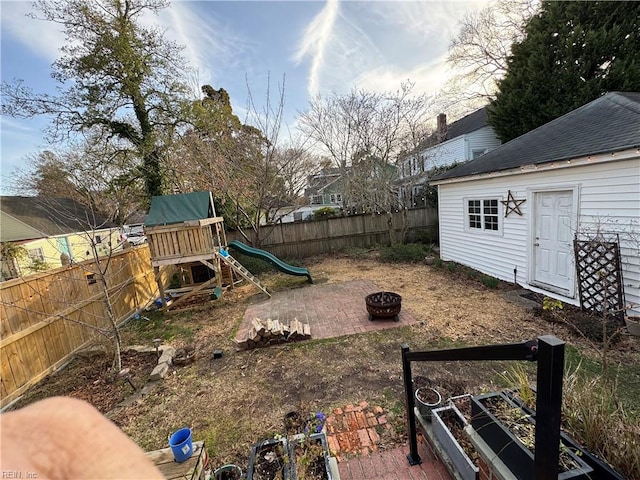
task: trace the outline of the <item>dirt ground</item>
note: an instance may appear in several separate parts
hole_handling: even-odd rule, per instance
[[[519,342],[552,333],[574,345],[586,355],[592,355],[585,342],[561,327],[544,321],[525,305],[508,299],[514,287],[502,282],[496,290],[485,287],[475,273],[459,267],[455,269],[417,264],[389,264],[380,262],[374,250],[358,257],[339,255],[314,258],[306,262],[316,282],[336,283],[365,278],[373,281],[382,289],[395,291],[403,296],[403,305],[420,321],[415,325],[340,338],[281,345],[247,352],[236,352],[232,340],[242,320],[246,305],[259,294],[248,284],[225,293],[221,302],[210,302],[189,312],[171,315],[149,314],[150,320],[140,320],[122,329],[125,343],[149,345],[157,335],[173,346],[195,345],[197,360],[189,366],[172,367],[169,375],[150,393],[128,407],[116,407],[108,394],[85,395],[82,388],[116,389],[123,398],[131,393],[129,386],[121,382],[108,383],[107,362],[90,362],[98,371],[98,378],[86,373],[87,361],[80,359],[27,393],[18,406],[55,394],[80,396],[95,404],[145,450],[164,448],[170,433],[184,426],[192,427],[195,440],[205,440],[213,466],[234,463],[246,468],[248,451],[253,443],[282,432],[284,414],[293,408],[301,412],[329,412],[335,408],[364,401],[384,408],[393,427],[383,439],[382,449],[405,441],[405,418],[400,345],[407,342],[413,350],[448,348],[465,345]],[[413,376],[438,387],[445,397],[461,394],[488,391],[501,383],[500,375],[509,365],[499,362],[474,362],[414,364]],[[612,359],[639,364],[640,348],[636,338],[624,338],[610,355]],[[304,280],[279,274],[260,275],[261,280],[273,291],[304,287]],[[223,351],[223,358],[213,359],[212,352],[218,349]],[[528,368],[535,377],[535,365],[530,364]],[[143,372],[136,370],[136,379],[142,378]]]

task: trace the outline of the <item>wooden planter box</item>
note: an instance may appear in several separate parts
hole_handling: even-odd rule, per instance
[[[510,430],[489,411],[484,402],[492,398],[500,402],[505,402],[512,407],[518,407],[504,395],[500,393],[491,393],[485,395],[473,396],[471,400],[472,404],[472,424],[473,429],[503,463],[519,480],[534,480],[534,456],[530,449],[521,442]],[[570,479],[575,480],[589,479],[593,473],[593,469],[572,452],[566,452],[578,467],[558,474],[558,480],[565,480]],[[535,425],[535,421],[529,416],[529,421]]]
[[[455,405],[437,408],[432,410],[431,424],[434,437],[439,443],[442,449],[446,454],[450,463],[462,480],[477,480],[479,472],[478,468],[467,455],[449,429],[443,419],[443,414],[449,411],[462,430],[467,424],[465,419]]]
[[[561,431],[561,443],[566,446],[578,454],[583,461],[593,469],[594,473],[593,477],[603,480],[625,480],[623,476],[617,472],[607,463],[594,455],[582,446],[569,435]],[[528,407],[518,398],[508,391],[504,393],[510,401],[517,405],[530,415],[535,420],[536,412]]]

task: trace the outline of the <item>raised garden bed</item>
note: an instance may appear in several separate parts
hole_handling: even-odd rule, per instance
[[[607,462],[597,457],[592,453],[581,445],[569,435],[565,431],[560,432],[562,444],[578,454],[583,461],[593,469],[594,473],[594,477],[603,480],[624,480],[624,477],[613,469]],[[513,391],[505,391],[504,394],[508,399],[519,407],[528,414],[535,420],[536,416],[536,412],[525,404],[518,394]]]
[[[329,461],[330,455],[325,433],[316,433],[311,435],[299,434],[289,439],[289,449],[291,470],[290,475],[290,480],[333,480]]]
[[[479,469],[476,464],[477,455],[473,446],[464,431],[467,422],[462,414],[454,405],[433,409],[432,412],[432,430],[435,438],[444,452],[445,452],[452,467],[458,474],[462,480],[477,480],[479,473]]]
[[[534,452],[535,420],[518,406],[512,402],[503,393],[491,393],[489,394],[471,397],[472,417],[471,424],[476,433],[482,438],[495,454],[516,477],[522,480],[534,480]],[[572,452],[567,449],[561,449],[560,461],[558,468],[558,480],[575,479],[588,479],[593,473],[593,469]]]
[[[247,474],[247,480],[290,480],[289,455],[287,439],[281,438],[261,441],[253,445],[251,449]]]

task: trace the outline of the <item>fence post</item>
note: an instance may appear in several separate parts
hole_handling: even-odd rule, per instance
[[[565,343],[554,336],[548,335],[539,337],[538,344],[537,387],[535,445],[534,470],[534,479],[541,480],[558,477],[558,468],[560,444],[560,434],[564,361],[564,349]]]
[[[415,404],[413,394],[413,390],[411,368],[410,361],[408,358],[409,348],[408,344],[402,344],[401,347],[402,355],[403,379],[405,388],[407,415],[408,427],[410,446],[410,452],[407,456],[410,465],[417,465],[421,463],[421,459],[417,451],[417,437],[415,413],[414,412]]]

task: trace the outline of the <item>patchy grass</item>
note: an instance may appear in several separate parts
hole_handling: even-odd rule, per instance
[[[191,311],[176,314],[148,313],[149,321],[132,321],[122,331],[125,344],[149,344],[153,338],[162,338],[176,347],[190,343],[196,347],[196,362],[183,367],[174,367],[162,383],[139,403],[111,411],[109,417],[146,451],[165,447],[170,433],[186,425],[192,427],[195,440],[205,440],[213,467],[232,462],[246,469],[250,446],[257,441],[283,432],[283,416],[291,408],[330,413],[334,408],[365,401],[383,407],[393,428],[383,442],[389,448],[405,441],[405,414],[400,345],[407,342],[413,351],[521,341],[548,333],[553,325],[503,298],[504,281],[495,290],[484,287],[479,278],[458,267],[453,273],[446,268],[434,268],[420,263],[396,265],[379,261],[375,252],[344,253],[312,259],[306,262],[316,282],[343,282],[361,278],[369,278],[382,288],[391,285],[403,298],[403,305],[419,320],[415,325],[348,336],[281,345],[247,352],[235,352],[233,340],[249,303],[263,300],[251,285],[243,285],[225,293],[221,301],[208,303]],[[510,362],[436,362],[413,364],[413,375],[426,377],[441,389],[444,397],[465,392],[488,392],[505,386],[499,375],[509,367]],[[632,399],[640,394],[639,352],[632,342],[623,341],[611,352],[612,363],[622,363],[619,382],[628,384],[625,398]],[[305,278],[275,273],[259,277],[272,291],[285,291],[307,286]],[[563,331],[561,336],[573,345],[567,349],[567,360],[582,360],[587,372],[597,373],[597,364],[590,368],[593,357],[579,339]],[[82,381],[67,385],[61,380],[56,391],[49,381],[46,395],[72,394]],[[213,349],[223,350],[223,358],[212,360]],[[64,370],[55,375],[57,381],[65,378]],[[536,369],[534,363],[525,365],[528,371]]]
[[[389,246],[381,246],[379,250],[380,254],[380,260],[384,262],[397,263],[416,263],[424,261],[425,256],[431,253],[432,249],[429,245],[414,243],[407,244],[401,244]]]

